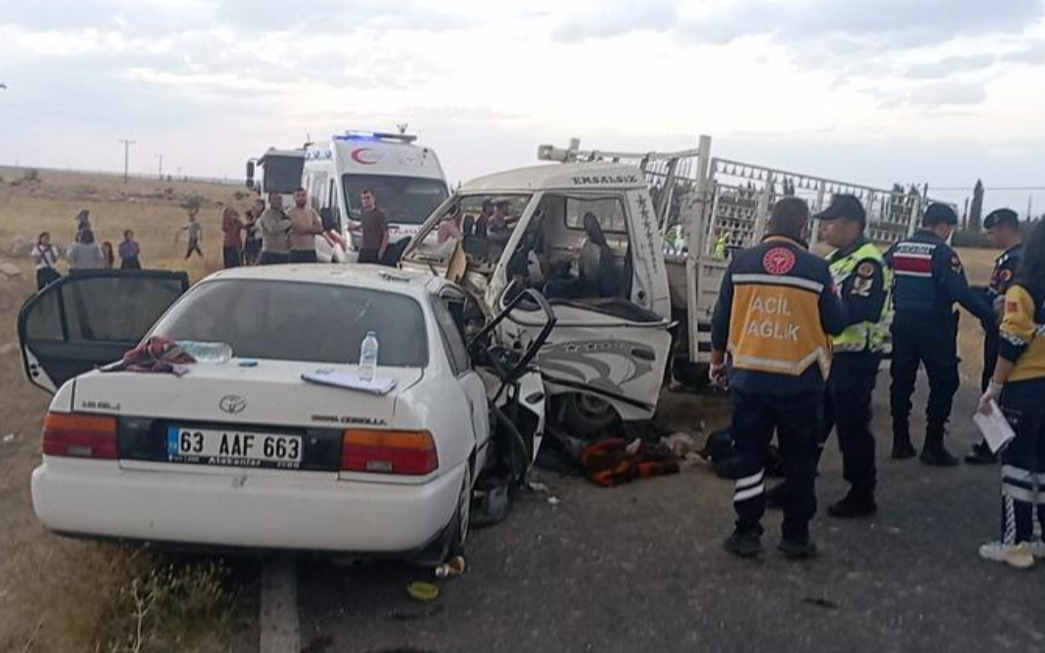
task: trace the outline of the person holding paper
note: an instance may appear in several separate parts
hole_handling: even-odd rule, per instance
[[[1034,566],[1036,557],[1045,557],[1045,544],[1033,540],[1035,517],[1045,531],[1045,395],[1045,224],[1039,223],[1034,229],[1024,249],[1024,254],[1013,283],[1005,294],[1004,315],[1000,331],[999,354],[994,372],[977,408],[981,413],[990,414],[996,400],[1016,435],[1002,452],[1002,499],[1001,540],[981,545],[979,553],[982,558],[1024,569]]]

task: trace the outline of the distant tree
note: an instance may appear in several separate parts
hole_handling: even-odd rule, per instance
[[[982,213],[984,193],[984,188],[981,180],[977,180],[974,188],[972,200],[969,213],[968,227],[971,231],[978,232],[982,231]]]

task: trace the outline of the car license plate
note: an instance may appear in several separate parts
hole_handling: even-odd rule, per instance
[[[167,430],[167,454],[170,462],[225,466],[291,469],[298,469],[303,459],[303,447],[301,435],[248,432],[190,427],[169,426]]]

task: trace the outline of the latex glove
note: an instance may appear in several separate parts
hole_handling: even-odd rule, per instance
[[[992,410],[992,401],[996,402],[999,398],[1004,385],[991,380],[987,389],[980,398],[978,406],[978,412],[987,415],[991,414]]]
[[[716,364],[712,363],[709,369],[709,379],[712,384],[724,388],[722,389],[728,388],[728,376],[726,364],[722,363]]]

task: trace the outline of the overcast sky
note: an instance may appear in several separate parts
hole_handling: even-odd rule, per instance
[[[564,144],[572,135],[597,148],[669,149],[695,146],[698,133],[711,134],[715,155],[878,186],[898,181],[969,187],[981,176],[988,188],[987,207],[1011,203],[1023,213],[1029,192],[990,192],[991,187],[1045,187],[1045,0],[529,0],[517,3],[413,0],[1,0],[0,39],[0,108],[0,163],[110,170],[122,169],[123,151],[116,138],[133,138],[132,171],[155,171],[161,152],[168,172],[241,177],[244,161],[271,146],[290,147],[349,128],[388,129],[402,121],[437,150],[452,181],[463,180],[494,170],[533,164],[538,143]],[[1035,195],[1035,213],[1045,212],[1045,191]],[[960,203],[966,192],[942,193]]]

